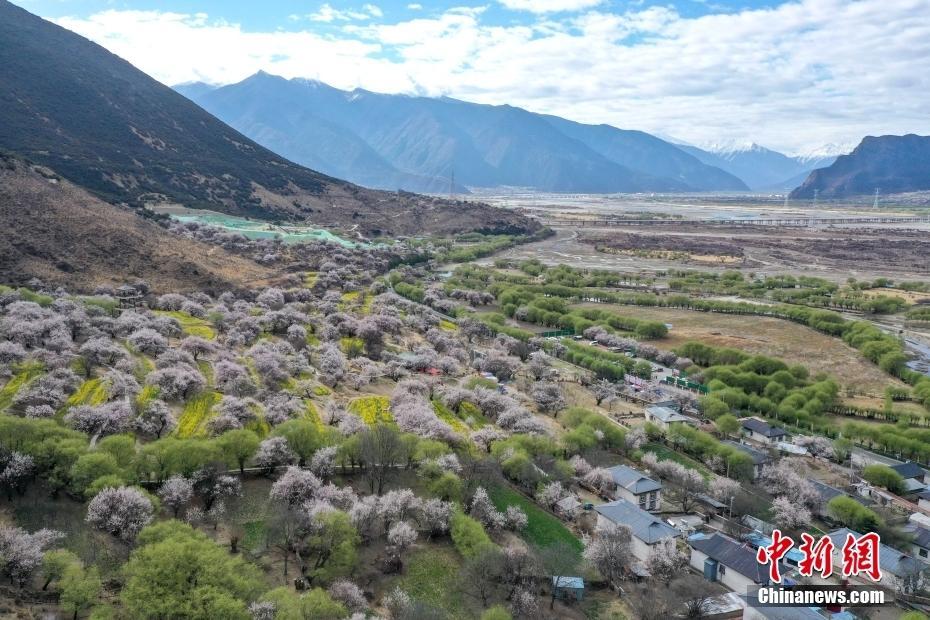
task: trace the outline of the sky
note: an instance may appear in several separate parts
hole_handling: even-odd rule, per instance
[[[751,0],[486,0],[317,2],[312,0],[13,0],[15,4],[95,41],[167,85],[198,80],[220,85],[237,82],[260,70],[290,78],[314,78],[346,90],[358,87],[380,92],[452,97],[481,103],[514,105],[579,121],[641,130],[696,145],[757,143],[792,154],[854,146],[863,136],[930,132],[930,0],[799,0],[786,2]]]

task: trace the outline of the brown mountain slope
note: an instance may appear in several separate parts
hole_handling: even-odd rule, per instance
[[[109,202],[138,206],[158,201],[270,219],[307,220],[315,224],[348,227],[370,234],[453,233],[471,231],[523,232],[540,228],[538,224],[520,215],[484,205],[463,205],[415,195],[369,190],[294,164],[247,138],[184,97],[98,45],[5,1],[0,4],[0,147],[47,167]]]
[[[95,286],[120,284],[142,278],[157,292],[197,290],[212,292],[225,289],[259,285],[270,277],[270,271],[250,261],[229,254],[221,249],[178,237],[130,210],[105,203],[45,168],[26,164],[21,160],[0,153],[0,284],[23,284],[34,277],[75,291],[90,292]]]

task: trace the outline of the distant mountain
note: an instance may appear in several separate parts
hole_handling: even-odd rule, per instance
[[[646,170],[657,177],[675,179],[698,191],[744,191],[749,189],[739,178],[717,167],[703,163],[696,157],[665,141],[647,133],[633,130],[621,130],[608,125],[589,125],[577,123],[553,116],[546,116],[553,126],[566,135],[583,143],[610,160],[633,169]]]
[[[218,86],[202,82],[193,81],[195,82],[187,82],[173,86],[173,89],[190,99],[198,97],[218,88]]]
[[[454,171],[456,182],[471,187],[517,186],[532,187],[543,191],[592,193],[747,189],[737,178],[706,165],[665,142],[642,132],[624,131],[612,127],[584,125],[556,117],[535,114],[516,107],[482,105],[452,99],[379,94],[360,89],[345,92],[314,80],[286,79],[261,72],[239,83],[191,96],[201,106],[260,143],[299,162],[365,185],[432,191],[447,189]]]
[[[716,144],[701,148],[689,145],[677,145],[680,149],[693,155],[704,163],[724,170],[740,178],[752,189],[758,191],[771,190],[775,191],[789,189],[796,186],[796,178],[805,178],[813,169],[829,165],[835,160],[835,156],[825,155],[791,157],[770,149],[752,143],[747,145],[731,144]]]
[[[887,194],[930,190],[930,136],[907,135],[901,136],[888,135],[879,137],[868,136],[848,155],[841,156],[829,167],[813,171],[802,184],[791,193],[791,198],[812,198],[816,190],[821,198],[842,198],[851,196],[871,194],[878,188],[883,194]]]
[[[183,96],[156,81],[98,45],[15,6],[5,0],[0,1],[0,147],[44,165],[109,202],[138,206],[150,202],[169,202],[264,218],[307,219],[321,225],[356,227],[359,232],[374,234],[407,234],[427,232],[516,231],[536,229],[539,225],[520,215],[484,205],[461,206],[451,202],[407,194],[387,193],[366,189],[295,164],[266,149],[220,121]]]
[[[28,164],[17,157],[0,153],[0,273],[4,284],[25,284],[35,276],[51,286],[64,286],[73,291],[90,292],[99,286],[116,285],[142,278],[157,292],[198,290],[217,293],[232,288],[256,288],[272,275],[267,269],[223,250],[173,234],[129,209],[109,204],[68,182],[47,168]]]

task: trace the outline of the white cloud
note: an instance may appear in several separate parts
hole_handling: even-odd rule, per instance
[[[522,11],[527,11],[538,14],[556,12],[579,11],[592,8],[599,5],[603,4],[604,0],[499,0],[500,4],[511,10]]]
[[[410,10],[422,10],[423,6],[421,4],[417,3],[410,3],[412,4],[408,4],[406,8]]]
[[[447,95],[484,103],[507,103],[578,120],[675,135],[691,143],[747,138],[774,148],[801,150],[825,143],[858,141],[864,134],[930,132],[925,98],[930,86],[930,0],[803,0],[769,8],[685,19],[670,8],[655,7],[622,13],[594,11],[557,19],[550,16],[531,25],[495,25],[486,23],[481,8],[449,10],[433,17],[420,17],[395,23],[356,23],[332,17],[341,29],[335,32],[254,32],[204,16],[150,11],[106,11],[84,19],[64,18],[57,22],[98,42],[169,85],[197,79],[217,83],[235,82],[260,69],[288,77],[313,77],[345,89],[360,86],[377,91]]]
[[[346,9],[344,10],[334,8],[328,3],[322,4],[317,12],[307,15],[307,18],[312,21],[328,23],[336,21],[343,21],[366,20],[383,16],[383,12],[378,6],[371,4],[366,4],[359,10]]]

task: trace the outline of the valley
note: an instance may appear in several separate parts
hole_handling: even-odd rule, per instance
[[[863,128],[913,129],[852,105],[836,110],[841,80],[804,2],[790,4],[791,22],[818,43],[818,64],[786,53],[805,44],[772,25],[784,7],[674,6],[617,9],[608,2],[499,2],[479,6],[361,5],[279,6],[177,2],[170,11],[137,4],[0,3],[0,618],[62,620],[927,620],[930,612],[930,136],[865,134]],[[886,599],[858,606],[761,606],[756,590],[777,584],[865,586]],[[764,31],[778,34],[777,62],[746,64]],[[331,62],[341,72],[381,85],[385,91],[323,82]],[[728,59],[718,77],[704,27],[708,20]],[[920,82],[917,73],[882,63],[896,89]],[[775,127],[722,125],[752,108]],[[604,36],[610,47],[562,52],[573,39]],[[752,105],[728,98],[743,74],[751,75]],[[754,132],[772,138],[785,152],[726,137]],[[830,94],[827,106],[805,98],[807,81]],[[690,126],[702,147],[665,135]],[[674,40],[692,42],[666,56],[651,56]],[[731,22],[762,12],[762,29]],[[505,62],[494,58],[498,38],[510,45]],[[655,133],[624,128],[628,120],[651,124]],[[761,106],[789,106],[790,122]],[[493,68],[470,87],[457,81]],[[856,84],[879,97],[888,87]],[[831,24],[846,7],[828,6]]]

